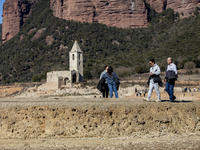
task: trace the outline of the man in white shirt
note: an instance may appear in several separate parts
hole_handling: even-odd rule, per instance
[[[178,78],[177,69],[176,65],[173,63],[173,60],[170,56],[167,60],[168,66],[167,65],[167,70],[165,79],[166,85],[166,90],[169,95],[170,101],[171,102],[175,102],[173,101],[177,98],[174,96],[174,87],[176,79]]]

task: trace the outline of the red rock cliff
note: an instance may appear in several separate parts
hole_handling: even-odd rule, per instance
[[[108,25],[109,26],[114,26],[122,28],[137,27],[145,27],[148,25],[147,20],[147,14],[143,0],[105,0],[55,0],[51,0],[51,7],[53,11],[54,16],[68,20],[72,20],[84,22],[97,22]]]
[[[22,3],[21,0],[6,0],[3,7],[3,16],[2,33],[2,42],[4,42],[10,39],[18,33],[20,29],[20,25],[21,27],[24,23],[26,18],[29,16],[31,8],[31,5],[25,4]]]
[[[51,0],[51,4],[50,7],[52,8],[54,16],[68,20],[72,20],[84,22],[98,22],[110,26],[114,26],[122,28],[147,27],[148,24],[147,19],[147,11],[144,4],[143,0]],[[6,0],[3,7],[2,41],[4,42],[10,39],[14,36],[19,32],[20,28],[24,23],[26,18],[29,16],[31,9],[31,5],[23,4],[21,0]],[[161,12],[167,8],[171,8],[178,12],[182,14],[186,17],[192,13],[193,13],[196,7],[200,7],[200,0],[146,0],[156,11]],[[35,0],[28,0],[31,1],[37,1]]]
[[[186,17],[193,13],[195,11],[196,7],[200,7],[200,0],[146,0],[146,2],[150,4],[152,8],[153,7],[157,12],[162,12],[164,10],[168,8],[172,8],[175,11],[181,14],[183,13],[184,15],[184,17]]]

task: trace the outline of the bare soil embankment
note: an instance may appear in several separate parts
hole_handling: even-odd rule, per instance
[[[89,140],[94,141],[96,139],[112,139],[114,138],[113,142],[120,137],[122,138],[121,142],[125,140],[127,141],[125,145],[129,145],[128,147],[134,148],[135,144],[129,143],[135,139],[139,143],[138,139],[146,137],[147,139],[156,137],[158,138],[164,136],[172,137],[172,135],[193,134],[195,135],[195,140],[189,139],[196,143],[198,143],[200,133],[200,102],[176,103],[170,103],[166,102],[162,103],[155,103],[151,102],[149,103],[131,99],[83,99],[50,98],[46,99],[0,99],[0,138],[6,140],[10,139],[13,140],[21,140],[25,144],[23,148],[27,147],[26,140],[29,146],[31,145],[31,140],[39,140],[39,146],[42,142],[41,140],[49,141],[49,139],[67,139],[67,141],[78,138],[89,138],[86,143],[89,145]],[[81,145],[78,141],[80,147],[84,148],[84,140],[79,139],[82,143]],[[2,144],[2,148],[5,147],[5,140]],[[132,138],[128,140],[127,138],[123,139],[123,137],[130,137]],[[159,146],[163,141],[157,142]],[[121,149],[127,148],[121,145]],[[17,148],[16,145],[10,148]],[[197,144],[196,147],[200,146],[200,144]],[[106,144],[106,140],[102,143]],[[95,143],[90,145],[92,147]],[[54,150],[56,147],[54,144]]]

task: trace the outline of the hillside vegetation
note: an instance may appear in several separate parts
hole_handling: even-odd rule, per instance
[[[122,29],[114,27],[110,27],[97,23],[83,23],[71,21],[68,21],[54,17],[50,8],[50,0],[40,0],[33,6],[32,13],[26,21],[24,26],[22,26],[18,35],[0,46],[0,74],[2,83],[30,81],[38,81],[45,77],[46,72],[52,70],[65,70],[69,69],[69,52],[71,49],[75,40],[77,40],[84,54],[84,78],[87,79],[98,77],[102,70],[104,65],[107,64],[114,66],[116,68],[125,68],[129,67],[130,72],[121,72],[120,76],[129,75],[135,73],[139,73],[148,72],[149,66],[148,59],[152,57],[156,59],[162,70],[166,70],[166,58],[170,56],[174,57],[175,61],[179,68],[183,68],[186,62],[194,62],[198,68],[200,65],[200,53],[199,49],[200,45],[200,16],[198,10],[193,13],[196,15],[180,20],[179,18],[179,14],[175,14],[171,8],[160,13],[156,13],[147,3],[148,11],[148,19],[150,23],[149,28],[126,29]],[[37,39],[31,40],[37,31],[42,28],[46,28],[45,32]],[[51,45],[47,45],[46,40],[46,36],[52,36],[54,41]],[[30,30],[35,28],[36,30],[29,34],[27,34]],[[24,35],[24,37],[20,42],[20,36]]]
[[[0,34],[2,34],[2,24],[0,24]]]
[[[0,24],[0,45],[2,41],[2,24]]]

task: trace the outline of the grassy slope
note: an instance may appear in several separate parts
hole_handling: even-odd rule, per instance
[[[0,74],[2,77],[2,82],[14,82],[31,81],[33,76],[36,80],[45,77],[45,72],[51,70],[63,70],[69,68],[69,56],[68,54],[75,40],[77,40],[81,48],[84,52],[84,74],[85,78],[97,77],[102,70],[102,66],[106,64],[112,65],[116,67],[132,67],[135,72],[144,72],[148,71],[148,58],[155,57],[162,70],[164,70],[166,66],[165,59],[169,56],[173,56],[176,60],[177,65],[181,68],[186,61],[195,61],[196,64],[199,65],[198,57],[200,53],[199,49],[200,45],[200,32],[200,16],[187,18],[180,21],[173,11],[174,10],[167,10],[160,14],[155,13],[151,14],[151,24],[148,28],[134,29],[121,29],[96,23],[83,23],[71,21],[68,21],[54,17],[50,8],[49,9],[50,0],[40,0],[34,7],[32,13],[24,25],[18,35],[0,46]],[[39,39],[31,42],[31,38],[34,36],[35,32],[28,35],[27,32],[33,28],[38,28],[36,29],[46,28],[46,30]],[[53,35],[55,42],[50,46],[46,46],[45,38],[49,35]],[[67,49],[59,49],[61,43],[69,48]],[[21,42],[18,38],[24,33],[25,37]],[[113,40],[119,42],[119,44],[113,44]]]

